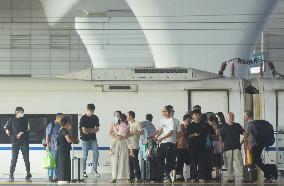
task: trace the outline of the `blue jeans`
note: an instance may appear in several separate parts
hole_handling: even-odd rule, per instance
[[[58,156],[57,150],[53,149],[55,148],[50,148],[50,151],[53,156],[54,156],[56,164],[56,167],[48,169],[48,174],[49,178],[54,178],[52,179],[58,178],[57,171]]]
[[[97,167],[99,155],[98,145],[96,140],[91,140],[93,141],[82,141],[83,158],[83,168],[85,173],[86,171],[86,164],[88,156],[88,151],[91,149],[93,152],[93,166],[92,170],[93,172],[97,172]]]

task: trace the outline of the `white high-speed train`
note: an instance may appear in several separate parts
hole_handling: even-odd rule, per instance
[[[161,107],[170,104],[175,108],[177,118],[182,119],[183,114],[197,104],[202,106],[202,112],[234,112],[236,121],[243,124],[243,113],[245,109],[254,108],[257,118],[266,119],[272,123],[277,130],[284,126],[284,118],[280,113],[284,111],[284,85],[283,80],[259,79],[252,82],[253,86],[259,90],[259,94],[252,97],[245,93],[245,88],[251,83],[237,78],[225,78],[217,75],[191,69],[128,69],[105,69],[87,70],[79,73],[67,75],[63,78],[0,78],[0,151],[1,157],[0,176],[8,177],[11,154],[11,147],[9,139],[4,133],[3,126],[8,118],[12,117],[16,106],[21,106],[25,109],[25,113],[31,124],[30,149],[31,173],[36,177],[40,178],[47,177],[47,171],[41,165],[45,151],[41,143],[47,123],[54,118],[54,114],[61,112],[71,117],[74,128],[74,134],[78,136],[78,122],[85,110],[87,104],[93,102],[96,106],[95,114],[99,116],[101,127],[97,135],[100,151],[99,164],[98,168],[100,173],[111,173],[108,151],[110,142],[108,134],[108,129],[113,119],[113,111],[118,110],[125,112],[132,110],[136,112],[136,121],[143,121],[146,114],[151,113],[154,117],[154,124],[158,125],[161,118]],[[270,161],[283,162],[283,149],[275,154],[277,148],[271,148],[272,152],[266,155]],[[20,154],[15,173],[16,177],[25,174],[25,166]],[[76,156],[81,156],[81,144],[74,146]],[[88,161],[88,169],[91,170],[91,152]],[[279,168],[284,168],[282,164],[278,163]],[[279,142],[278,147],[283,148]]]

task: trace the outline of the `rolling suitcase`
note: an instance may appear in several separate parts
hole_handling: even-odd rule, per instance
[[[252,183],[257,181],[258,179],[258,174],[257,170],[256,165],[252,164],[248,165],[244,165],[243,168],[243,182],[246,183]]]
[[[83,159],[81,158],[75,157],[74,154],[74,148],[72,143],[72,160],[71,177],[71,181],[74,182],[84,182],[84,176],[83,163]]]

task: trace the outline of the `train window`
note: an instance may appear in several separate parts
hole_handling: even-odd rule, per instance
[[[55,117],[55,114],[27,114],[24,116],[28,119],[30,126],[31,131],[29,141],[30,139],[30,144],[41,144],[41,142],[45,135],[45,130],[49,122],[54,121]],[[14,117],[14,115],[0,115],[0,144],[7,144],[11,143],[10,139],[9,138],[5,133],[4,128],[4,126],[10,118]],[[66,113],[65,118],[66,116],[72,125],[73,130],[72,131],[74,137],[78,137],[78,115],[76,114],[67,114]]]

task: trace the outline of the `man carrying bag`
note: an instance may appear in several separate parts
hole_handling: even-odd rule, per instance
[[[60,126],[61,120],[62,120],[64,116],[62,113],[58,113],[57,112],[55,121],[50,122],[48,125],[46,129],[46,136],[45,140],[46,144],[46,150],[52,155],[55,162],[55,166],[50,166],[52,167],[46,169],[48,169],[49,182],[57,182],[58,180],[57,169],[56,165],[58,160],[58,155],[56,147],[56,143]],[[50,157],[49,155],[48,157]]]
[[[274,179],[278,179],[278,173],[276,165],[272,164],[267,164],[265,165],[262,161],[261,155],[264,149],[264,148],[268,148],[268,147],[273,145],[275,141],[274,132],[273,126],[268,122],[264,120],[253,120],[253,113],[250,111],[246,111],[244,114],[244,119],[248,124],[247,135],[248,133],[249,139],[249,147],[251,151],[252,157],[252,163],[257,166],[263,171],[265,179],[265,182],[270,182]]]

